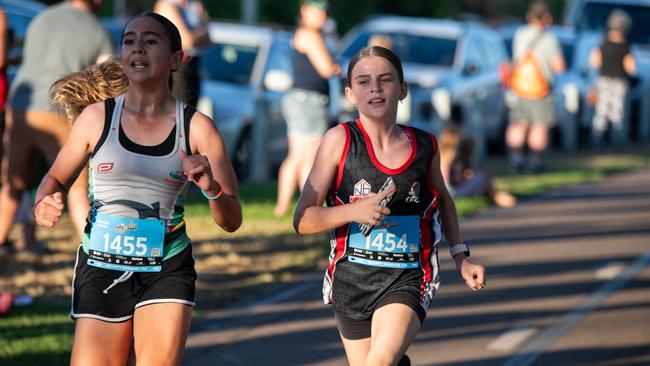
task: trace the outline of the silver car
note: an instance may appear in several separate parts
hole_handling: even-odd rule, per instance
[[[344,72],[352,56],[367,44],[372,35],[380,34],[391,38],[394,51],[402,61],[406,80],[409,85],[409,96],[398,109],[398,122],[412,125],[438,134],[448,122],[461,122],[477,142],[477,152],[482,155],[488,139],[502,142],[507,110],[499,75],[499,66],[507,61],[507,54],[502,40],[496,32],[478,22],[472,22],[391,16],[383,16],[370,19],[349,31],[339,43],[337,50]],[[350,107],[343,104],[342,109],[350,111]]]
[[[265,27],[213,22],[209,26],[210,38],[213,45],[200,56],[200,70],[201,84],[200,97],[197,108],[213,119],[223,136],[232,162],[240,179],[249,178],[251,172],[256,173],[255,164],[265,160],[260,169],[270,169],[279,165],[286,154],[287,149],[286,128],[281,112],[281,98],[292,87],[293,75],[291,59],[290,32],[275,30]],[[258,144],[265,144],[264,149],[260,152],[254,149],[253,140]]]

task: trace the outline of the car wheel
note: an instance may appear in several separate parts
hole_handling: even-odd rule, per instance
[[[242,134],[233,155],[232,160],[236,175],[239,181],[247,180],[250,176],[251,163],[253,151],[252,139],[251,138],[250,129],[246,129]]]

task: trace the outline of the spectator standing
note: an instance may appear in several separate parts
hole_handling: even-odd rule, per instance
[[[2,186],[0,193],[0,246],[5,244],[18,210],[22,193],[26,190],[37,152],[42,153],[51,164],[68,135],[68,125],[63,117],[51,109],[48,92],[50,86],[60,75],[83,69],[110,56],[113,50],[109,37],[94,14],[102,0],[69,0],[62,3],[51,6],[36,17],[29,26],[26,36],[21,67],[10,89],[6,117],[6,128],[4,132],[5,151],[2,161]],[[80,238],[82,234],[88,209],[87,184],[87,173],[83,173],[71,189],[68,204],[73,222]]]
[[[174,78],[172,94],[188,105],[196,107],[198,101],[200,89],[199,60],[201,49],[208,47],[211,43],[209,37],[209,16],[200,0],[158,0],[153,8],[155,12],[168,18],[178,28],[181,35],[183,47],[183,62],[180,69],[174,73]]]
[[[628,75],[636,74],[636,63],[630,51],[630,46],[626,38],[631,25],[631,20],[628,14],[616,8],[609,16],[607,22],[607,32],[604,42],[598,47],[592,50],[590,57],[590,66],[598,71],[599,75],[596,82],[596,91],[597,99],[596,108],[592,124],[592,139],[594,144],[599,145],[603,142],[603,138],[608,128],[609,122],[611,122],[612,132],[616,131],[620,133],[623,129],[625,106],[625,100],[628,88]]]
[[[510,115],[510,122],[506,132],[506,141],[509,151],[510,167],[517,172],[522,172],[524,168],[524,151],[527,145],[529,152],[528,169],[532,172],[540,172],[543,167],[541,159],[548,143],[548,131],[556,122],[554,100],[551,87],[554,80],[554,75],[563,73],[565,69],[565,64],[559,42],[555,35],[545,30],[554,21],[546,3],[539,1],[534,1],[530,6],[526,15],[527,25],[516,31],[513,41],[513,69],[511,87],[515,98]]]
[[[287,124],[288,142],[288,155],[280,166],[278,181],[278,197],[274,215],[281,216],[287,213],[297,187],[302,189],[316,154],[321,138],[328,126],[327,114],[329,99],[329,78],[340,74],[340,66],[336,64],[328,50],[322,30],[327,18],[327,0],[302,0],[300,8],[299,24],[292,41],[292,60],[294,71],[294,81],[293,90],[284,97],[282,103],[282,112]]]

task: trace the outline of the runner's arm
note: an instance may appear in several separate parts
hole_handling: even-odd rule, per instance
[[[455,204],[446,186],[440,167],[440,156],[439,152],[437,152],[432,160],[430,168],[429,178],[432,183],[432,185],[438,193],[439,208],[441,215],[443,232],[447,242],[451,245],[462,243],[457,213]]]
[[[375,225],[391,212],[388,208],[379,206],[379,201],[393,192],[388,190],[378,194],[372,193],[365,199],[352,203],[331,207],[322,207],[328,192],[335,179],[344,146],[341,142],[346,140],[346,133],[343,126],[340,125],[329,130],[323,138],[318,150],[314,164],[303,188],[294,216],[294,228],[298,234],[313,234],[328,231],[351,222],[366,223]]]
[[[50,227],[59,220],[53,221],[50,215],[48,220],[42,209],[48,211],[54,208],[53,216],[60,216],[60,211],[63,207],[63,198],[86,164],[101,135],[103,128],[103,124],[96,121],[104,121],[104,103],[100,102],[91,105],[84,109],[72,126],[67,139],[57,156],[52,166],[39,185],[36,195],[36,203],[34,207],[34,215],[39,225]]]
[[[440,168],[440,155],[437,151],[430,166],[430,180],[434,188],[438,191],[439,208],[441,215],[443,232],[446,240],[450,246],[462,243],[458,218],[454,201],[447,189]],[[482,289],[485,285],[485,268],[480,265],[472,263],[464,253],[458,253],[453,258],[456,264],[456,267],[462,277],[470,288],[476,291]]]
[[[222,136],[217,129],[211,119],[197,111],[192,118],[190,129],[190,139],[191,151],[197,153],[189,157],[193,159],[200,159],[207,158],[209,170],[195,183],[210,196],[220,195],[218,199],[209,201],[211,212],[214,222],[228,232],[233,232],[241,226],[242,220],[242,210],[238,195],[238,185],[233,167],[228,157]]]

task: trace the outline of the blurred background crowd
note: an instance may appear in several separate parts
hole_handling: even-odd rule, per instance
[[[487,195],[497,205],[510,208],[517,200],[505,192],[494,192],[489,176],[475,167],[494,156],[506,154],[513,174],[534,174],[552,168],[544,164],[543,154],[550,149],[568,151],[614,147],[650,139],[650,3],[642,0],[556,0],[544,2],[494,0],[488,1],[356,1],[353,6],[347,1],[246,0],[214,1],[183,0],[135,1],[68,0],[64,1],[0,0],[5,35],[1,55],[0,101],[12,112],[21,111],[20,117],[11,118],[14,134],[20,121],[39,131],[38,124],[52,125],[53,111],[45,99],[50,85],[43,81],[46,74],[53,78],[88,66],[119,50],[122,27],[133,13],[153,9],[171,19],[180,28],[187,59],[177,77],[186,94],[176,95],[214,119],[223,136],[239,179],[266,183],[281,174],[276,215],[288,214],[288,199],[304,180],[301,171],[312,162],[306,148],[319,142],[291,121],[287,97],[303,102],[310,95],[303,90],[317,91],[315,105],[323,108],[321,118],[329,125],[355,118],[355,111],[343,95],[348,61],[359,50],[372,42],[393,49],[403,62],[410,95],[399,106],[398,121],[435,133],[441,140],[445,176],[457,195]],[[24,222],[26,247],[34,240],[29,191],[48,167],[65,133],[52,131],[58,138],[35,141],[39,135],[23,131],[22,138],[33,142],[18,144],[3,120],[3,163],[0,202],[0,254],[9,250],[8,233],[13,221]],[[103,36],[76,41],[65,35],[60,41],[78,50],[80,61],[65,60],[66,68],[57,69],[50,54],[62,51],[29,24],[45,12],[66,7],[78,8],[89,16],[96,16]],[[38,42],[50,44],[37,55],[26,53]],[[31,79],[36,74],[42,76],[38,82]],[[295,138],[308,135],[312,140]],[[315,112],[313,104],[306,111]]]

